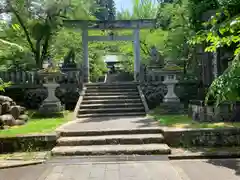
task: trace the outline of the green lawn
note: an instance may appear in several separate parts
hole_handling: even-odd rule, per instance
[[[173,127],[180,128],[217,128],[236,127],[240,127],[240,123],[228,123],[224,122],[216,123],[201,123],[194,121],[186,115],[162,115],[157,111],[159,110],[155,109],[149,115],[159,122],[161,126]]]
[[[64,112],[60,115],[62,116],[58,116],[50,118],[45,118],[40,116],[35,113],[32,113],[30,119],[26,124],[27,125],[19,126],[15,126],[8,129],[2,130],[0,130],[0,136],[11,136],[22,135],[38,133],[49,133],[54,132],[55,129],[61,125],[71,120],[72,114],[73,113],[68,112]]]

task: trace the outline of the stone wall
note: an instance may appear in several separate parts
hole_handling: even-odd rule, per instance
[[[203,101],[199,101],[193,100],[194,101],[190,101],[188,109],[188,116],[192,118],[194,120],[200,122],[229,122],[240,121],[239,116],[237,116],[237,114],[239,111],[240,107],[240,103],[238,102],[227,102],[220,105],[216,107],[215,105],[205,105]]]
[[[7,153],[19,151],[32,151],[45,150],[49,150],[53,148],[56,144],[57,136],[56,134],[50,134],[46,135],[30,135],[11,137],[0,137],[0,153]]]
[[[176,129],[169,130],[165,130],[164,133],[165,142],[170,146],[173,147],[180,147],[178,146],[185,147],[195,147],[199,146],[204,147],[225,147],[236,146],[240,146],[240,128],[226,128],[222,129],[188,129],[174,130]]]

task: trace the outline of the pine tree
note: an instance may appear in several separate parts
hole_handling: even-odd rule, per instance
[[[98,9],[95,13],[96,18],[100,20],[115,20],[116,12],[115,4],[114,0],[96,0],[96,3],[98,6],[97,10]]]
[[[108,5],[107,10],[108,8],[108,20],[115,20],[116,14],[116,9],[114,0],[108,0]]]

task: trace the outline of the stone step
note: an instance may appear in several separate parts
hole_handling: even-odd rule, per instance
[[[82,146],[57,146],[53,148],[51,152],[53,156],[63,156],[84,155],[106,155],[110,154],[114,155],[125,154],[137,154],[141,155],[154,154],[161,154],[163,155],[172,153],[168,145],[164,144],[142,144],[140,145],[102,145]]]
[[[100,104],[114,104],[129,103],[142,103],[141,99],[140,98],[136,99],[132,99],[128,98],[129,99],[102,99],[88,100],[84,100],[84,98],[81,105],[86,104],[97,104],[95,103]]]
[[[97,93],[89,92],[87,91],[85,94],[85,96],[117,96],[121,95],[119,96],[123,95],[127,96],[130,95],[134,95],[138,96],[137,95],[139,96],[139,94],[136,90],[136,92],[120,92],[122,91],[116,92],[95,92]]]
[[[135,116],[144,116],[147,114],[144,112],[124,112],[118,113],[120,112],[115,113],[111,112],[113,113],[100,113],[84,114],[78,114],[77,117],[80,118],[86,118],[101,117],[120,117],[118,116],[122,117]]]
[[[128,99],[140,99],[140,96],[138,95],[122,95],[108,96],[87,96],[85,95],[83,99],[85,100],[89,100],[102,99],[123,99],[121,98]]]
[[[133,89],[137,90],[137,86],[135,85],[103,85],[99,86],[86,86],[88,90],[89,89]]]
[[[97,145],[116,144],[143,144],[158,143],[162,143],[164,139],[162,134],[130,134],[124,135],[112,135],[92,136],[82,136],[66,137],[62,137],[57,140],[57,145],[60,146],[71,146],[90,145]]]
[[[98,114],[102,113],[106,114],[104,113],[110,113],[114,112],[115,113],[120,112],[118,113],[123,112],[144,112],[144,106],[140,106],[142,107],[134,107],[128,108],[130,107],[126,107],[114,108],[116,107],[111,108],[107,107],[109,108],[98,108],[94,109],[92,108],[88,108],[84,109],[80,108],[79,113],[79,115],[85,114],[89,114],[98,113]]]
[[[93,109],[104,108],[113,107],[111,108],[115,107],[113,108],[129,107],[129,108],[134,107],[141,107],[144,105],[141,103],[114,103],[108,104],[102,103],[100,104],[82,104],[80,107],[80,109],[93,108]]]
[[[111,88],[113,89],[109,88],[99,88],[101,89],[96,88],[90,89],[92,88],[89,89],[88,87],[87,92],[94,92],[92,93],[99,92],[137,92],[138,91],[137,88],[131,88],[125,89],[121,89]]]
[[[106,86],[135,86],[139,85],[139,82],[117,82],[105,83],[101,82],[99,83],[85,83],[84,85],[87,87],[91,87],[95,86],[99,87]]]
[[[163,133],[163,130],[159,127],[148,127],[146,128],[125,129],[107,129],[101,130],[95,129],[97,130],[93,130],[79,131],[81,130],[74,131],[66,130],[62,130],[59,132],[58,132],[60,136],[64,137],[81,136],[96,136],[113,135],[119,135],[119,134],[123,135],[140,134],[159,134]],[[95,120],[94,118],[93,120]]]

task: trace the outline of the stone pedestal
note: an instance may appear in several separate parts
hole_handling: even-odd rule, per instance
[[[39,112],[44,115],[55,114],[60,112],[64,110],[64,108],[61,104],[60,100],[55,96],[55,91],[58,86],[60,86],[56,83],[55,79],[57,76],[57,74],[53,74],[49,73],[50,74],[45,74],[42,76],[46,77],[47,81],[47,83],[42,85],[47,88],[48,94],[48,96],[43,102],[39,109]]]

